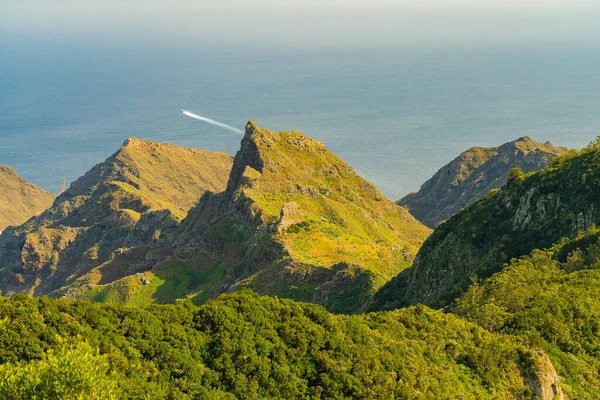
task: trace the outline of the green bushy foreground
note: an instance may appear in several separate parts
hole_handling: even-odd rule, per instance
[[[0,300],[0,394],[13,399],[33,398],[43,390],[47,398],[75,399],[82,398],[204,398],[208,399],[299,398],[378,398],[383,399],[406,398],[531,398],[534,391],[523,383],[536,379],[538,354],[501,335],[490,333],[470,322],[422,306],[387,312],[348,316],[330,314],[320,306],[275,298],[261,297],[248,290],[222,297],[199,307],[186,300],[173,305],[152,305],[146,308],[117,304],[102,304],[17,296]]]
[[[67,345],[58,338],[58,347],[50,350],[44,354],[41,360],[33,360],[29,362],[9,363],[0,365],[0,397],[4,399],[15,399],[32,400],[53,398],[54,399],[118,399],[117,395],[120,391],[118,387],[117,374],[110,371],[110,366],[106,356],[97,355],[97,350],[93,348],[86,342],[81,342],[76,345]]]
[[[563,388],[570,398],[580,398],[595,399],[600,398],[600,230],[592,228],[571,240],[565,240],[545,251],[535,250],[530,255],[514,261],[505,269],[482,284],[474,283],[458,301],[453,311],[459,315],[479,324],[490,331],[513,335],[522,338],[528,345],[543,349],[549,356],[557,372],[563,379]]]

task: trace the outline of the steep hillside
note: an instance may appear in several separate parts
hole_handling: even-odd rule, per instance
[[[14,169],[5,165],[0,165],[0,206],[0,233],[8,226],[16,226],[22,224],[32,217],[37,215],[51,206],[56,196],[26,181],[18,175]]]
[[[410,265],[419,247],[430,231],[404,209],[391,202],[372,185],[356,174],[349,166],[326,149],[324,145],[297,132],[271,132],[250,122],[235,159],[226,191],[217,195],[206,193],[177,230],[158,245],[164,249],[156,252],[159,261],[153,268],[105,284],[108,271],[96,270],[62,294],[106,301],[169,301],[188,295],[200,303],[223,292],[249,286],[260,293],[281,296],[323,304],[334,311],[353,312],[385,282]]]
[[[190,149],[129,138],[116,153],[77,180],[57,199],[52,207],[24,225],[7,230],[0,238],[0,289],[5,293],[25,292],[38,295],[47,294],[107,261],[117,258],[126,248],[152,245],[173,230],[205,191],[224,191],[232,162],[230,155]],[[122,264],[120,268],[126,269],[128,265]]]
[[[544,348],[562,379],[564,389],[569,398],[588,399],[600,399],[600,298],[600,232],[596,227],[572,240],[564,240],[547,251],[535,250],[531,255],[515,261],[501,272],[481,284],[473,284],[465,294],[458,300],[453,312],[479,324],[489,331],[513,335],[533,348]]]
[[[409,304],[421,303],[437,307],[447,305],[468,285],[472,277],[487,278],[502,268],[503,264],[536,248],[546,248],[564,237],[572,237],[582,230],[600,222],[600,209],[598,202],[600,195],[600,150],[596,144],[579,152],[571,152],[558,158],[547,168],[539,172],[526,175],[517,170],[511,172],[512,177],[502,189],[473,204],[438,226],[422,247],[412,268],[402,273],[378,293],[375,300],[377,307],[386,308]]]
[[[327,313],[321,306],[265,297],[246,292],[225,295],[198,308],[186,300],[173,305],[154,305],[146,308],[45,299],[34,299],[18,296],[10,300],[0,298],[0,394],[5,387],[30,399],[28,390],[49,386],[60,391],[70,388],[77,394],[95,392],[107,399],[106,388],[119,391],[113,398],[124,399],[309,399],[531,399],[562,399],[561,383],[544,352],[530,350],[508,337],[487,332],[473,323],[420,306],[402,310],[347,317]],[[37,379],[39,371],[48,371],[48,359],[55,360],[54,369],[63,367],[48,381]],[[23,380],[31,385],[15,384]]]
[[[482,147],[473,147],[462,153],[451,162],[440,169],[433,177],[423,184],[417,193],[412,193],[399,200],[398,204],[407,207],[413,216],[426,225],[433,228],[442,221],[455,214],[463,208],[484,197],[490,190],[499,188],[507,181],[509,170],[516,167],[527,173],[540,170],[545,167],[557,156],[566,152],[566,148],[554,146],[548,142],[543,144],[532,140],[528,137],[523,137],[517,140],[509,142],[497,147],[486,148]]]

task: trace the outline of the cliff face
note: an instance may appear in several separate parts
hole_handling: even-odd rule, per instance
[[[326,149],[324,145],[297,132],[271,132],[250,122],[234,161],[226,191],[219,194],[206,193],[176,231],[158,244],[167,250],[158,263],[151,268],[105,285],[98,285],[99,280],[88,280],[81,286],[87,288],[86,296],[145,301],[160,301],[188,295],[200,302],[224,292],[248,286],[260,293],[320,303],[335,311],[352,312],[386,281],[410,265],[421,243],[429,233],[429,229],[418,222],[403,208],[386,199],[375,187],[356,174],[349,166]],[[175,281],[179,282],[177,293],[169,293],[165,289]]]
[[[515,141],[506,143],[501,146],[488,148],[474,147],[462,153],[451,162],[440,169],[432,178],[425,182],[417,193],[412,193],[399,200],[397,203],[408,208],[413,216],[426,225],[433,228],[442,221],[455,214],[463,208],[484,197],[490,190],[499,188],[506,183],[510,169],[517,167],[526,173],[537,171],[545,167],[557,156],[566,152],[566,148],[554,146],[548,142],[543,144],[534,141],[526,136]]]
[[[0,165],[0,206],[0,233],[9,226],[16,226],[22,224],[32,217],[37,215],[51,206],[56,196],[26,181],[19,176],[13,168],[5,165]]]
[[[502,269],[503,264],[514,258],[527,254],[532,250],[546,248],[564,237],[572,237],[582,230],[600,222],[600,208],[597,203],[600,196],[600,151],[596,146],[579,152],[572,152],[558,158],[547,169],[527,175],[514,175],[503,188],[468,207],[438,226],[422,247],[412,268],[402,273],[387,285],[376,297],[377,307],[386,308],[409,304],[422,303],[437,307],[449,304],[469,283],[471,278],[477,277],[483,279]]]
[[[4,294],[23,292],[39,295],[48,293],[67,284],[113,257],[116,249],[151,245],[173,229],[206,190],[224,191],[232,161],[230,155],[189,149],[130,138],[116,153],[74,182],[68,190],[58,197],[51,208],[21,226],[9,229],[0,238],[0,288]]]

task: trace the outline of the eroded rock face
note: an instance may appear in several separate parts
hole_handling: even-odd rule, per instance
[[[537,398],[543,400],[563,400],[566,398],[562,390],[559,376],[557,374],[553,366],[549,357],[544,353],[540,352],[536,352],[533,356],[531,373],[524,376],[524,381],[526,385],[530,387]]]
[[[299,224],[303,222],[301,210],[297,203],[293,202],[284,203],[281,208],[280,219],[278,223],[277,228],[278,232],[282,233],[286,231],[289,227],[295,224]]]
[[[6,294],[23,292],[39,295],[51,293],[112,258],[112,253],[118,249],[153,245],[170,232],[174,231],[187,212],[206,191],[224,191],[233,160],[229,155],[179,147],[139,139],[129,138],[117,152],[73,183],[70,188],[57,198],[52,207],[23,225],[9,229],[0,239],[0,289]]]
[[[411,214],[426,225],[433,228],[442,221],[452,216],[463,208],[484,197],[490,190],[497,189],[507,182],[509,171],[513,168],[518,167],[526,173],[537,171],[545,167],[557,156],[565,153],[568,149],[561,147],[556,147],[549,143],[539,143],[532,140],[527,136],[501,146],[488,148],[474,147],[464,152],[451,162],[440,169],[431,179],[424,183],[418,192],[410,194],[399,200],[398,204],[405,206],[410,210]]]

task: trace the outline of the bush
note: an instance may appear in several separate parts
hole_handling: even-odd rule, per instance
[[[56,400],[83,399],[111,400],[120,398],[116,373],[110,373],[110,367],[106,356],[99,355],[97,351],[84,340],[72,346],[62,339],[58,339],[59,344],[57,348],[48,350],[41,360],[34,360],[27,362],[7,363],[0,366],[0,398],[15,400],[58,399]]]

